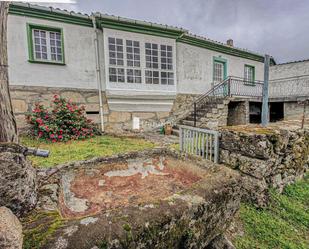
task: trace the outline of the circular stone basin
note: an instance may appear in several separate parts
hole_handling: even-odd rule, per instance
[[[190,187],[194,183],[198,181],[202,178],[206,171],[196,166],[192,165],[188,161],[184,162],[169,156],[154,156],[147,158],[142,158],[128,159],[122,162],[106,163],[102,163],[91,167],[87,166],[75,169],[68,170],[61,175],[60,184],[59,206],[62,216],[66,218],[73,218],[86,216],[125,206],[148,204],[168,197],[180,191]]]

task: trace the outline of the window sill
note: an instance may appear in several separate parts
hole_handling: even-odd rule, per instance
[[[254,83],[244,83],[245,86],[256,86],[256,84]]]
[[[28,62],[33,63],[44,64],[59,65],[63,65],[61,66],[67,65],[63,62],[59,62],[45,61],[32,60],[28,60]]]

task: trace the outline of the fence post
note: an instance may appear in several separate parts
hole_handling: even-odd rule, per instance
[[[269,71],[270,57],[269,55],[265,55],[264,64],[264,77],[263,92],[262,113],[262,126],[267,126],[269,121],[269,114],[268,97],[269,99],[268,93],[269,75]]]
[[[196,127],[196,102],[194,102],[194,127]]]
[[[230,98],[231,94],[231,88],[230,90],[231,84],[231,77],[229,77],[228,82],[228,95]]]
[[[179,129],[180,144],[180,150],[182,153],[183,149],[183,140],[184,142],[183,133],[183,129],[181,126]]]
[[[214,137],[214,163],[218,163],[219,155],[219,135],[217,132]]]

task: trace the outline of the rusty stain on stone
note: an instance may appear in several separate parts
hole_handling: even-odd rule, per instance
[[[142,208],[150,207],[148,203],[167,198],[184,189],[189,187],[203,177],[201,171],[197,167],[171,157],[155,156],[156,157],[131,159],[121,162],[97,165],[90,167],[82,167],[78,169],[68,171],[62,175],[61,182],[61,189],[59,197],[59,205],[62,216],[66,218],[73,218],[93,215],[102,211],[106,212],[113,209],[125,206],[134,205],[141,205]]]

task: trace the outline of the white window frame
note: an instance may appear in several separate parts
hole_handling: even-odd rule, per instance
[[[113,90],[121,90],[128,91],[126,90],[143,91],[154,91],[161,92],[163,91],[173,93],[171,92],[176,92],[176,43],[174,39],[167,38],[135,33],[105,28],[103,28],[104,40],[105,64],[105,68],[106,88]],[[125,49],[124,53],[125,69],[136,69],[141,70],[142,83],[133,83],[127,82],[127,74],[126,77],[125,83],[110,82],[108,72],[110,66],[109,63],[109,59],[108,38],[111,37],[123,39],[123,42],[126,46],[126,40],[138,41],[140,45],[140,67],[127,67],[127,52]],[[154,70],[152,69],[146,67],[145,46],[146,43],[154,43],[158,44],[158,69],[154,69],[159,72],[159,79],[161,76],[161,71],[167,71],[173,74],[173,85],[155,84],[146,84],[146,78],[145,76],[146,70]],[[169,71],[167,70],[161,70],[161,66],[160,47],[161,44],[171,46],[172,48],[172,59],[173,69]]]

